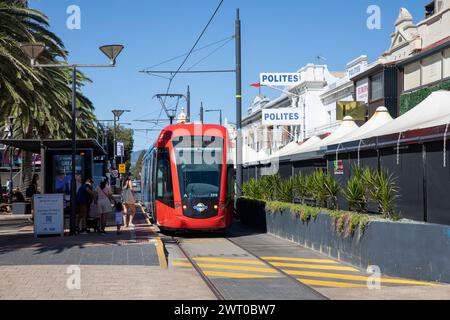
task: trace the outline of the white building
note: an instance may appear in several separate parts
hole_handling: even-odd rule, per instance
[[[270,101],[264,96],[258,94],[249,109],[249,114],[243,119],[242,126],[243,143],[258,152],[263,150],[269,154],[275,152],[292,141],[303,139],[309,137],[308,132],[313,132],[315,128],[329,125],[329,115],[320,98],[328,84],[334,82],[345,75],[341,73],[330,72],[326,65],[307,64],[298,71],[302,80],[300,84],[294,87],[288,87],[284,89],[286,93],[281,94],[277,99]],[[293,107],[302,109],[301,114],[303,115],[301,121],[302,125],[296,126],[262,126],[262,108],[269,108],[274,109]],[[287,92],[294,94],[290,96]]]
[[[338,121],[336,116],[337,104],[340,101],[355,101],[355,93],[354,84],[351,78],[367,69],[368,63],[368,59],[366,55],[363,55],[347,63],[344,77],[328,84],[324,92],[320,97],[327,113],[328,119],[327,125],[315,128],[312,131],[308,132],[308,136],[320,135],[332,131],[340,125],[341,120]]]

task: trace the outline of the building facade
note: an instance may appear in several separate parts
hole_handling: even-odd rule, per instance
[[[394,118],[409,110],[420,102],[427,95],[422,93],[421,97],[407,95],[416,90],[438,85],[449,80],[450,74],[450,0],[435,0],[425,6],[425,19],[415,24],[412,16],[407,9],[402,8],[395,23],[395,29],[391,36],[389,49],[385,52],[364,72],[353,78],[357,101],[363,101],[366,105],[367,117],[372,116],[378,106],[386,106]],[[441,88],[449,90],[450,86],[448,84]]]
[[[440,1],[435,1],[426,6],[426,18],[417,24],[418,31],[421,36],[421,45],[413,56],[409,57],[398,64],[399,76],[400,106],[399,104],[400,113],[406,112],[418,104],[432,91],[441,89],[450,90],[450,0],[442,0]]]
[[[369,64],[367,55],[363,55],[347,63],[344,77],[328,84],[324,92],[320,97],[328,115],[328,124],[322,128],[316,128],[309,132],[309,136],[320,135],[326,133],[340,125],[341,121],[337,119],[337,106],[339,101],[355,101],[355,88],[351,78],[365,71]]]
[[[308,64],[297,71],[299,72],[302,80],[299,85],[285,88],[284,93],[274,100],[270,102],[265,96],[258,94],[249,108],[248,115],[242,119],[242,127],[243,143],[258,152],[262,150],[269,154],[274,153],[292,141],[302,140],[313,132],[315,128],[328,126],[330,117],[320,97],[323,93],[328,83],[335,82],[342,74],[330,72],[325,65]],[[262,126],[262,109],[268,108],[272,109],[285,108],[302,108],[301,115],[302,113],[301,125],[295,126]]]

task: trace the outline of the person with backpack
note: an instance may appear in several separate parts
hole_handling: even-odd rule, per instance
[[[88,217],[91,204],[95,198],[95,194],[93,190],[91,185],[93,179],[87,178],[84,184],[79,187],[76,198],[77,208],[77,222],[76,226],[80,234],[87,234],[86,223]]]

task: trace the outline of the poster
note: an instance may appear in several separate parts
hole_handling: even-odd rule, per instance
[[[44,194],[40,195],[38,194],[33,196],[34,206],[34,229],[35,237],[42,235],[64,235],[64,221],[63,194]]]
[[[344,165],[343,160],[335,160],[334,162],[333,160],[334,171],[334,175],[343,175],[344,173]]]

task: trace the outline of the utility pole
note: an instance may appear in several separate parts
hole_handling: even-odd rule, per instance
[[[241,27],[240,14],[239,9],[237,9],[236,16],[235,29],[236,57],[236,127],[237,131],[236,156],[236,175],[237,197],[240,197],[242,193],[243,174],[242,169],[242,134],[241,130],[242,126],[242,78],[241,71],[242,73],[241,58]]]
[[[200,111],[200,121],[202,125],[204,122],[204,113],[203,102],[201,102]]]
[[[190,117],[191,113],[191,105],[190,90],[190,86],[188,86],[187,89],[187,94],[186,98],[187,102],[187,108],[186,112],[187,118],[187,123],[190,123],[191,119]]]

